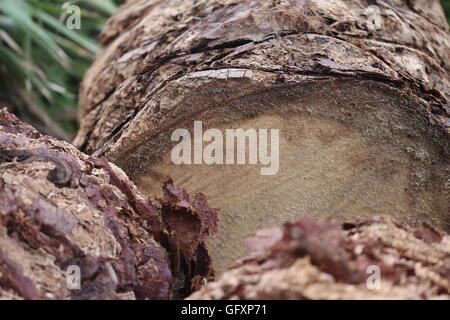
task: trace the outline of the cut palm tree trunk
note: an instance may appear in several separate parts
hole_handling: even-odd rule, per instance
[[[169,176],[178,184],[192,191],[205,193],[213,206],[222,208],[220,231],[209,243],[220,271],[247,251],[242,241],[259,229],[295,219],[301,214],[349,219],[389,214],[412,225],[425,221],[443,230],[450,231],[450,75],[450,38],[446,21],[438,1],[351,0],[253,1],[248,0],[206,1],[182,0],[154,1],[135,0],[127,2],[111,20],[102,35],[103,48],[85,78],[81,98],[81,129],[74,143],[84,151],[95,156],[105,156],[124,170],[142,191],[150,195],[158,194],[161,183]],[[237,151],[223,164],[232,145],[219,144],[223,152],[214,165],[205,164],[202,152],[212,143],[202,136],[192,150],[192,165],[177,165],[171,154],[178,142],[170,138],[177,129],[188,129],[194,135],[194,121],[201,121],[203,132],[214,127],[217,138],[228,129],[279,130],[279,140],[269,140],[268,152],[279,149],[279,161],[265,162],[260,153],[252,160],[250,143]],[[274,170],[263,176],[261,169],[269,166]],[[239,153],[247,157],[237,166]],[[260,141],[257,149],[267,152]]]
[[[183,298],[199,288],[214,275],[204,241],[208,235],[216,229],[217,211],[209,208],[201,194],[190,200],[184,190],[175,187],[169,182],[164,185],[164,197],[158,200],[151,200],[138,192],[135,186],[121,170],[106,160],[89,157],[67,143],[42,135],[29,126],[22,123],[4,109],[0,111],[0,299],[160,299]]]

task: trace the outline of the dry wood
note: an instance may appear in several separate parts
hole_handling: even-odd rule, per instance
[[[450,38],[447,24],[438,0],[427,1],[417,0],[296,0],[285,1],[217,0],[136,0],[127,2],[110,21],[102,36],[103,49],[85,78],[81,98],[81,129],[74,143],[84,151],[107,158],[121,167],[140,188],[149,195],[159,194],[159,184],[169,176],[176,182],[192,191],[205,193],[212,205],[223,209],[219,233],[209,244],[221,270],[246,252],[242,239],[251,236],[255,230],[293,220],[302,214],[349,219],[388,214],[414,225],[426,221],[442,230],[450,231],[450,103]],[[206,128],[280,128],[280,172],[273,176],[261,176],[256,166],[175,166],[170,159],[171,133],[178,128],[192,129],[194,120],[202,120]]]

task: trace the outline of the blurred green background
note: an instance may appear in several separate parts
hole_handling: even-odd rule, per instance
[[[79,85],[84,73],[90,65],[99,48],[98,35],[105,25],[107,18],[115,12],[123,0],[73,0],[69,2],[65,0],[0,0],[0,107],[6,107],[25,121],[32,124],[42,132],[70,141],[77,129],[76,112]],[[67,10],[67,5],[77,5],[80,9],[81,29],[69,29],[66,25],[66,21],[77,21],[69,20],[74,11]]]
[[[446,13],[447,19],[450,25],[450,0],[441,0],[442,6],[443,6]]]
[[[90,65],[99,47],[97,39],[109,16],[113,14],[124,0],[50,0],[0,0],[0,107],[6,107],[27,122],[32,124],[42,132],[70,141],[73,137],[77,129],[76,111],[79,85],[84,73]],[[69,17],[64,3],[80,6],[81,10],[81,30],[72,30],[66,27],[65,23]],[[442,0],[447,16],[450,22],[450,0]]]

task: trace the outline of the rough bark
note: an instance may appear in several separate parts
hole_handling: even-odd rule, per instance
[[[208,235],[216,230],[217,210],[209,208],[204,197],[200,193],[191,201],[183,189],[175,188],[170,181],[164,185],[164,197],[154,200],[144,197],[120,169],[103,158],[89,157],[67,143],[42,135],[4,110],[0,110],[0,299],[160,299],[183,298],[199,288],[214,275],[204,241]],[[72,291],[67,285],[66,272],[69,266],[79,266],[81,274],[81,289]]]
[[[152,1],[136,0],[127,2],[110,21],[102,36],[103,48],[84,80],[80,107],[81,129],[74,143],[84,151],[108,158],[124,170],[141,190],[151,195],[160,192],[156,187],[169,175],[189,190],[204,192],[213,205],[222,208],[221,231],[211,242],[213,254],[221,264],[220,269],[245,253],[242,239],[252,235],[255,230],[292,220],[302,214],[343,219],[370,217],[376,214],[389,214],[412,225],[425,221],[443,230],[450,230],[450,138],[450,35],[439,1],[405,0],[288,0],[225,0],[178,0]],[[194,120],[202,120],[205,128],[281,128],[280,155],[281,171],[273,177],[261,177],[256,166],[176,166],[170,161],[171,133],[178,128],[192,129]],[[381,21],[375,17],[379,9]]]
[[[426,224],[414,229],[395,221],[391,217],[385,216],[356,222],[342,224],[334,220],[319,222],[306,218],[285,225],[282,230],[278,228],[260,231],[257,237],[248,240],[249,245],[257,252],[252,256],[239,261],[216,282],[210,283],[187,299],[234,299],[264,299],[268,300],[287,299],[450,299],[450,237],[435,230]],[[376,282],[372,276],[379,274],[380,283]]]

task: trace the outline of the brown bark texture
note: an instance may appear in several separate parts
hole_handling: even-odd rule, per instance
[[[142,192],[151,195],[159,193],[157,187],[168,175],[188,190],[206,193],[211,204],[222,209],[220,232],[210,241],[212,254],[224,265],[216,266],[222,270],[232,261],[246,254],[241,241],[259,229],[295,220],[300,215],[309,214],[316,218],[335,217],[342,220],[368,218],[378,214],[391,215],[413,226],[425,221],[442,230],[450,231],[450,39],[448,26],[438,0],[427,1],[417,0],[205,0],[129,0],[110,20],[101,37],[102,49],[84,80],[80,105],[81,128],[74,144],[88,154],[106,157],[125,171]],[[280,128],[280,171],[274,177],[261,177],[248,166],[177,166],[170,162],[171,134],[176,128],[191,128],[194,120],[202,121],[205,128]]]
[[[414,229],[395,221],[392,217],[382,216],[350,223],[340,223],[335,220],[318,222],[306,217],[280,228],[267,229],[259,231],[256,237],[248,239],[248,243],[256,253],[254,255],[236,262],[234,266],[223,274],[218,281],[210,283],[187,299],[234,299],[266,299],[270,300],[287,299],[450,299],[450,237],[439,232],[426,224]],[[379,283],[374,282],[371,276],[378,272]]]
[[[177,104],[181,102],[185,90],[193,94],[202,94],[194,90],[213,80],[218,96],[226,79],[237,82],[244,94],[247,86],[242,82],[252,82],[259,85],[261,89],[297,85],[305,82],[352,79],[382,84],[408,95],[427,111],[430,120],[437,121],[433,129],[448,138],[450,107],[450,39],[446,20],[438,0],[427,1],[415,0],[379,0],[375,1],[357,0],[264,0],[258,1],[244,0],[208,1],[180,0],[159,1],[129,0],[110,21],[101,37],[103,48],[84,80],[80,106],[82,125],[75,142],[84,152],[108,155],[113,160],[117,160],[176,121],[193,115],[192,106],[185,105],[183,112],[176,113]],[[381,22],[372,21],[374,4],[378,6]],[[236,92],[228,97],[230,101],[243,98]],[[196,111],[213,106],[211,102],[206,105],[200,105]],[[170,87],[179,82],[178,91]],[[189,86],[182,86],[184,80],[189,80]],[[205,104],[211,97],[202,97]]]
[[[207,236],[217,228],[217,210],[209,208],[203,195],[198,194],[191,201],[184,190],[173,186],[170,181],[163,186],[164,197],[153,200],[143,196],[120,169],[103,158],[94,158],[83,154],[69,144],[41,134],[4,110],[0,110],[0,299],[160,299],[183,298],[197,289],[213,277],[210,260],[204,242]],[[81,279],[79,291],[67,285],[67,271],[70,266],[79,267]]]

